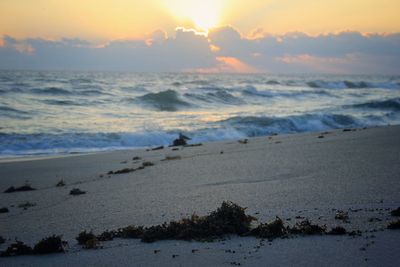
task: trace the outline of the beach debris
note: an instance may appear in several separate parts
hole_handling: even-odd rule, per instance
[[[299,222],[295,223],[297,224],[291,228],[288,229],[291,234],[311,235],[318,235],[325,234],[326,232],[326,226],[321,226],[316,224],[312,224],[307,218],[306,220]]]
[[[62,236],[58,236],[54,235],[43,239],[36,244],[33,249],[33,253],[36,254],[45,254],[58,253],[65,252],[65,248],[68,244],[67,241],[63,241],[61,237]]]
[[[194,253],[198,251],[198,249],[192,249],[191,252]]]
[[[18,187],[16,187],[12,186],[5,190],[4,193],[23,192],[21,191],[31,191],[36,190],[34,187],[33,189],[29,183],[26,183],[25,185]]]
[[[154,151],[159,150],[163,150],[164,148],[164,146],[161,146],[153,148],[150,150]]]
[[[343,128],[343,132],[351,132],[353,130],[349,128],[345,128],[344,130]]]
[[[390,212],[391,216],[400,216],[400,207],[396,208],[398,209],[393,210]]]
[[[133,172],[137,170],[134,168],[126,168],[112,172],[108,173],[111,174],[123,174]]]
[[[118,229],[115,235],[115,237],[130,239],[130,238],[134,239],[138,239],[142,237],[144,229],[142,226],[137,226],[139,227],[132,225],[126,227]]]
[[[154,250],[154,252],[153,250],[154,254],[156,254],[162,251],[160,250]]]
[[[0,208],[0,213],[8,213],[9,211],[10,210],[6,207],[2,207],[4,208]]]
[[[323,135],[319,135],[318,138],[321,139],[325,138],[325,136]]]
[[[6,241],[1,235],[0,237],[0,244],[6,243],[4,242]]]
[[[347,233],[346,229],[341,226],[337,226],[333,228],[326,234],[331,235],[345,235]]]
[[[341,220],[347,222],[349,218],[348,212],[342,211],[340,210],[336,212],[335,217],[336,220]]]
[[[172,258],[175,258],[179,256],[180,255],[174,254],[173,253]]]
[[[382,221],[382,219],[374,217],[373,218],[369,218],[368,221],[368,222],[373,223],[374,222],[378,222]]]
[[[177,240],[211,240],[227,234],[236,234],[241,235],[250,231],[250,224],[255,218],[245,214],[245,208],[239,206],[231,202],[223,202],[221,206],[217,210],[212,212],[207,216],[201,217],[193,214],[190,218],[186,218],[179,221],[174,221],[160,225],[144,228],[141,238],[142,242],[154,242],[158,240],[176,239]]]
[[[96,249],[100,247],[99,245],[100,243],[98,239],[95,234],[92,231],[88,232],[84,231],[80,233],[76,239],[77,240],[79,245],[86,249]]]
[[[117,233],[115,232],[117,231],[109,231],[107,230],[105,231],[96,237],[99,241],[109,241],[113,240]]]
[[[176,156],[166,156],[165,159],[161,160],[163,161],[178,160],[182,159],[182,157],[178,155]]]
[[[56,187],[62,187],[66,185],[65,181],[62,179],[56,184]]]
[[[18,208],[24,208],[22,209],[27,210],[28,208],[36,206],[36,203],[30,203],[29,201],[25,201],[27,202],[18,205]]]
[[[354,230],[348,233],[348,235],[352,237],[361,236],[362,234],[363,233],[359,230]]]
[[[241,144],[247,144],[248,143],[248,139],[244,139],[243,140],[239,140],[237,141]]]
[[[156,165],[154,163],[149,161],[146,161],[142,163],[142,167],[148,167]]]
[[[185,147],[198,147],[204,145],[202,143],[198,143],[196,144],[189,144],[183,146]]]
[[[86,191],[83,191],[77,188],[75,188],[70,191],[70,195],[75,195],[73,196],[79,195],[86,194]]]
[[[172,148],[172,151],[179,151],[179,148]]]
[[[271,240],[272,239],[284,236],[288,235],[287,234],[287,230],[284,225],[282,220],[278,217],[273,221],[268,223],[258,225],[258,226],[250,231],[250,235],[255,236],[259,238],[266,238]]]
[[[134,161],[141,160],[141,157],[137,156],[136,156],[131,159]]]
[[[20,241],[16,240],[15,243],[10,244],[6,250],[7,251],[3,251],[0,256],[2,257],[6,257],[22,255],[28,255],[33,254],[33,250],[31,247]]]
[[[398,229],[396,230],[400,229],[400,220],[398,220],[396,221],[390,222],[388,226],[386,227],[389,229],[393,229],[391,230]]]
[[[187,145],[187,140],[191,140],[190,138],[186,136],[181,133],[179,133],[179,137],[173,141],[172,147],[173,146],[183,146]]]

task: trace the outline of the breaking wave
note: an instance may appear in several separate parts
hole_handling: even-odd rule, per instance
[[[173,90],[165,90],[167,91],[163,91],[156,93],[149,93],[137,98],[136,99],[143,102],[160,111],[168,111],[170,112],[179,110],[180,108],[192,106],[189,103],[182,100],[177,92]]]

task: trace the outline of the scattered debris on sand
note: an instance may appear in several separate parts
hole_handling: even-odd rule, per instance
[[[6,257],[24,255],[28,255],[33,254],[33,250],[31,247],[20,241],[15,241],[15,243],[13,243],[7,247],[6,251],[3,251],[0,256],[2,257]]]
[[[144,167],[148,167],[156,165],[154,163],[149,161],[146,161],[142,163],[143,168]]]
[[[400,216],[400,207],[396,208],[398,209],[392,210],[390,214],[392,215],[390,216]]]
[[[250,231],[250,235],[260,238],[266,238],[270,240],[273,239],[280,237],[286,236],[288,232],[286,227],[285,227],[283,222],[278,216],[275,220],[269,223],[261,224],[259,225],[255,228]]]
[[[345,222],[347,222],[349,218],[348,212],[342,211],[340,210],[336,212],[335,217],[336,220],[341,220]]]
[[[84,231],[80,233],[76,239],[77,240],[79,245],[86,249],[95,249],[99,248],[99,246],[100,242],[92,231],[88,232]]]
[[[21,191],[31,191],[36,190],[35,188],[31,187],[31,185],[27,183],[25,185],[18,187],[16,187],[12,186],[5,190],[4,193],[23,192]]]
[[[347,233],[346,229],[341,226],[337,226],[333,228],[326,234],[331,235],[345,235]]]
[[[24,203],[18,205],[18,208],[23,208],[25,210],[29,209],[28,208],[36,206],[36,203],[31,203],[28,201]]]
[[[239,140],[237,141],[241,144],[247,144],[248,143],[248,139],[244,139],[243,140]]]
[[[56,187],[64,187],[66,184],[64,180],[62,178],[56,185]]]
[[[389,229],[393,229],[391,230],[398,229],[396,230],[400,229],[400,220],[398,220],[396,221],[390,222],[388,226],[386,227]]]
[[[297,222],[295,226],[291,228],[289,228],[289,232],[292,234],[309,235],[318,235],[325,234],[326,232],[326,226],[321,226],[316,224],[312,224],[307,218],[306,220],[299,222]]]
[[[75,195],[73,196],[79,195],[86,194],[86,191],[83,191],[77,188],[75,188],[70,191],[70,195]]]
[[[33,253],[36,254],[45,254],[58,253],[65,252],[65,248],[68,244],[67,241],[63,241],[61,237],[62,236],[58,236],[54,235],[43,239],[36,244],[33,249]]]
[[[9,211],[10,210],[6,207],[2,207],[4,208],[0,208],[0,213],[8,213]]]
[[[164,161],[178,160],[182,159],[182,157],[178,155],[176,156],[166,156],[165,159],[161,160]]]

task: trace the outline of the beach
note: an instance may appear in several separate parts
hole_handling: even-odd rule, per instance
[[[399,266],[400,231],[386,229],[389,222],[399,219],[390,215],[390,211],[400,207],[400,125],[371,128],[338,130],[255,137],[247,140],[229,140],[205,143],[201,145],[174,148],[125,150],[44,158],[23,158],[0,161],[0,188],[2,192],[12,186],[22,186],[27,182],[37,190],[22,192],[0,193],[1,207],[8,207],[9,213],[0,214],[0,235],[6,239],[0,250],[5,250],[16,238],[30,245],[51,234],[61,235],[69,244],[67,253],[0,258],[1,266],[110,266],[230,266],[234,265],[251,266]],[[148,244],[136,239],[117,239],[101,243],[102,249],[85,250],[74,240],[80,232],[85,230],[97,233],[131,225],[152,226],[193,215],[206,215],[220,206],[223,201],[230,201],[247,208],[246,213],[257,218],[255,225],[273,220],[278,216],[290,226],[305,218],[328,228],[343,226],[348,231],[362,231],[358,236],[295,236],[271,241],[249,237],[229,236],[209,242],[172,240],[160,241]],[[334,219],[338,211],[348,212],[348,220]],[[76,196],[68,194],[76,187],[87,193]],[[35,205],[24,209],[17,206],[27,202]],[[56,186],[62,179],[66,186]],[[142,168],[144,162],[154,163]],[[133,170],[115,174],[124,169]]]

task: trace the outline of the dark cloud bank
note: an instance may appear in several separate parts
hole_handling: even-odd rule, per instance
[[[18,40],[9,36],[3,36],[0,48],[0,69],[83,70],[135,71],[146,72],[163,72],[207,70],[215,71],[241,70],[232,66],[221,66],[235,62],[239,62],[255,71],[278,73],[321,73],[400,74],[400,33],[390,34],[372,34],[364,35],[358,32],[344,32],[333,34],[310,36],[300,32],[284,34],[279,36],[265,34],[259,31],[254,33],[252,38],[242,36],[238,31],[231,27],[223,27],[212,30],[207,37],[189,30],[177,29],[175,37],[168,37],[161,31],[157,31],[148,40],[113,41],[105,45],[97,46],[84,40],[72,39],[65,39],[54,41],[39,39],[30,39]],[[220,60],[224,58],[235,58],[235,61]]]

